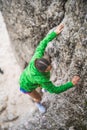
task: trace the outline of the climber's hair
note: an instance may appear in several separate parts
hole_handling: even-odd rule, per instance
[[[45,72],[48,67],[50,64],[50,63],[47,59],[43,58],[39,58],[41,59],[36,59],[35,62],[35,67],[41,72]]]

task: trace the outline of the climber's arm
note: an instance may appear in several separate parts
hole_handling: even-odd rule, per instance
[[[63,92],[73,87],[74,86],[72,82],[68,82],[62,85],[58,86],[56,86],[50,81],[51,82],[42,84],[42,88],[44,88],[51,93],[55,93],[58,94]]]
[[[52,32],[46,36],[39,44],[35,51],[34,56],[33,55],[32,59],[41,58],[44,54],[45,49],[48,43],[54,39],[57,35],[56,32]]]
[[[58,26],[57,26],[55,30],[49,34],[41,41],[36,49],[33,57],[32,58],[32,59],[41,58],[44,54],[45,49],[48,43],[54,39],[63,29],[64,26],[62,24]]]
[[[42,87],[49,91],[51,93],[57,93],[55,94],[61,93],[71,88],[79,82],[80,78],[79,76],[75,76],[73,77],[71,82],[68,82],[59,86],[55,86],[51,81],[49,82],[45,82],[47,83],[42,84]]]

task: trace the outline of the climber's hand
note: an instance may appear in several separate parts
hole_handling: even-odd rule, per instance
[[[75,76],[72,78],[72,82],[74,86],[75,85],[79,82],[80,78],[79,76]]]
[[[58,25],[54,31],[55,32],[58,34],[61,33],[62,29],[63,31],[64,26],[65,25],[62,24]]]

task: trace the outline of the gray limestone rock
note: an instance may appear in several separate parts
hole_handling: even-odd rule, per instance
[[[7,96],[0,93],[0,115],[7,107],[7,103],[8,97]]]
[[[13,110],[7,111],[9,110],[5,111],[5,112],[2,119],[3,122],[11,122],[16,120],[20,117],[19,116],[16,111],[11,111]]]

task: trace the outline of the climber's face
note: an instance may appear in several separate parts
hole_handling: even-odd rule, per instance
[[[45,71],[45,72],[49,72],[51,70],[52,66],[50,64]]]

